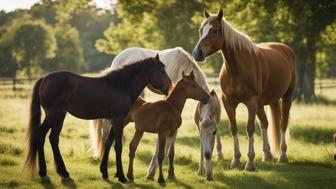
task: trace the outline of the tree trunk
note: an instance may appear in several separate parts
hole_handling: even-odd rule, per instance
[[[298,62],[297,67],[297,94],[295,98],[299,100],[304,100],[305,103],[315,100],[315,83],[316,59],[316,42],[315,38],[312,37],[307,39],[307,43],[299,47],[297,53],[297,58]]]

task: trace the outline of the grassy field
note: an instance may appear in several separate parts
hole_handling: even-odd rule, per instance
[[[199,139],[197,130],[193,123],[194,101],[188,101],[183,112],[183,124],[178,132],[175,160],[175,166],[176,180],[171,181],[167,179],[166,188],[296,188],[320,188],[336,188],[336,163],[330,159],[334,149],[331,143],[331,135],[335,132],[336,114],[336,103],[307,105],[295,103],[292,108],[290,126],[291,139],[288,148],[289,164],[277,164],[275,160],[266,163],[261,161],[262,150],[259,128],[255,134],[256,164],[258,169],[255,173],[242,170],[230,170],[229,166],[233,151],[233,146],[226,114],[222,110],[222,119],[219,129],[222,138],[224,161],[219,161],[215,158],[213,162],[214,181],[208,182],[204,176],[198,176],[197,172],[199,156]],[[92,153],[88,137],[88,121],[76,119],[68,114],[66,118],[60,140],[60,147],[64,160],[74,182],[61,182],[54,168],[51,147],[47,139],[45,149],[48,173],[51,178],[51,183],[41,184],[38,177],[31,178],[22,171],[22,163],[25,151],[24,138],[28,117],[29,98],[24,94],[17,95],[13,94],[2,95],[0,90],[0,188],[135,188],[162,188],[156,181],[144,179],[147,170],[147,166],[150,161],[156,138],[154,134],[145,134],[138,148],[134,165],[135,183],[123,184],[118,183],[112,176],[115,172],[114,153],[111,149],[109,164],[110,182],[103,182],[99,170],[99,163],[91,157]],[[247,138],[245,134],[245,126],[247,115],[246,108],[240,105],[237,112],[242,156],[241,160],[246,163],[247,143]],[[128,160],[128,144],[134,131],[132,124],[125,129],[126,137],[126,144],[123,150],[123,160],[124,170],[127,170]],[[322,90],[326,99],[335,100],[336,90]],[[165,161],[164,170],[167,177],[167,162]],[[149,99],[153,100],[159,97],[151,95]],[[218,86],[215,91],[219,92]]]

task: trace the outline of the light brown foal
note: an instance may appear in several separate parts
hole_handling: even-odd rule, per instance
[[[220,73],[220,80],[223,104],[229,118],[231,130],[234,142],[234,156],[231,167],[241,167],[240,155],[236,118],[236,108],[239,103],[243,103],[247,107],[248,111],[247,131],[248,139],[248,161],[244,169],[251,171],[255,171],[254,160],[255,155],[254,148],[254,144],[255,116],[257,115],[261,123],[261,127],[263,140],[263,159],[268,160],[272,158],[267,133],[268,123],[264,108],[265,105],[270,105],[271,115],[271,128],[273,132],[269,138],[273,138],[272,149],[277,155],[281,151],[278,162],[287,162],[287,146],[285,138],[285,134],[287,130],[289,113],[291,106],[293,93],[295,86],[295,58],[293,50],[284,44],[273,42],[254,44],[248,36],[240,32],[231,26],[228,22],[223,19],[223,12],[221,9],[217,15],[211,15],[205,11],[204,14],[205,18],[200,28],[200,37],[193,51],[193,55],[196,61],[204,61],[205,58],[220,50],[224,56],[225,60]]]
[[[158,183],[165,183],[162,170],[162,163],[164,158],[164,154],[166,139],[169,136],[173,136],[174,134],[180,126],[182,122],[181,114],[187,98],[191,98],[200,101],[204,104],[206,104],[209,98],[209,94],[196,83],[193,72],[188,76],[183,73],[182,72],[182,77],[173,88],[167,98],[153,103],[149,102],[143,102],[141,106],[134,106],[130,114],[131,118],[135,123],[135,133],[133,138],[129,145],[129,166],[127,176],[130,180],[134,180],[133,173],[133,161],[135,156],[135,152],[144,132],[154,133],[158,133],[159,149],[158,157],[159,173]],[[169,161],[168,178],[175,178],[173,163],[174,153],[174,149],[169,149]]]

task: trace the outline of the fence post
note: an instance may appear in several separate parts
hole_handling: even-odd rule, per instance
[[[16,89],[16,77],[14,77],[13,80],[13,91],[17,90]]]

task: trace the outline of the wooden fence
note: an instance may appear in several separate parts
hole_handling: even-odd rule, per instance
[[[37,78],[11,78],[7,77],[7,78],[2,77],[2,79],[0,76],[0,93],[9,92],[15,93],[16,92],[28,92],[31,90],[33,83]],[[334,79],[325,79],[321,80],[316,80],[315,83],[315,90],[317,90],[321,94],[324,90],[336,88],[336,80]],[[219,80],[217,75],[208,75],[208,81],[210,85],[216,87],[214,88],[219,89]]]

